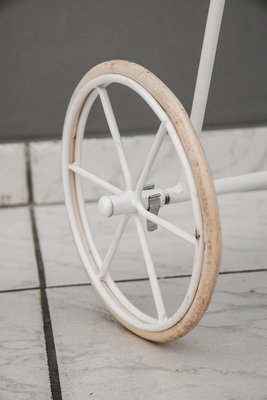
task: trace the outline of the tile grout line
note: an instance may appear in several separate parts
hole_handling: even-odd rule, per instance
[[[41,202],[39,203],[33,202],[34,206],[47,207],[60,206],[65,204],[64,201],[57,201],[51,202],[51,201],[49,202]],[[4,205],[0,205],[0,209],[8,209],[19,208],[29,206],[31,205],[31,202],[27,201],[29,202],[12,204]],[[85,203],[88,204],[96,204],[98,203],[98,199],[92,199],[90,200],[85,200]]]
[[[254,273],[263,272],[267,272],[267,268],[258,268],[260,269],[248,270],[239,270],[227,271],[223,271],[219,273],[219,276],[224,275],[239,274]],[[92,286],[91,282],[86,282],[82,283],[66,284],[58,285],[54,285],[46,286],[46,289],[55,289],[77,287]],[[40,290],[40,287],[26,287],[24,288],[16,288],[12,289],[0,290],[0,294],[17,292],[35,290]],[[192,276],[189,274],[182,274],[184,275],[179,275],[163,276],[158,278],[158,280],[164,280],[176,279],[189,278]],[[120,280],[116,280],[113,282],[118,283],[123,283],[138,282],[147,281],[150,279],[149,278],[142,278],[137,278]]]
[[[49,374],[52,400],[62,400],[62,396],[61,389],[55,343],[54,338],[47,294],[46,289],[46,281],[44,265],[40,245],[34,210],[33,199],[32,174],[30,160],[30,156],[29,143],[26,143],[26,165],[27,181],[29,204],[31,224],[33,237],[34,247],[39,279],[40,287],[40,295],[43,324],[43,328],[45,340],[47,359]]]
[[[34,203],[34,206],[41,207],[47,207],[60,206],[65,204],[64,201],[51,201],[47,202],[39,202],[41,203],[32,202],[33,205]],[[12,204],[0,205],[0,210],[3,209],[9,209],[25,207],[30,206],[31,202],[27,201],[29,202]],[[99,199],[92,199],[88,200],[89,199],[85,200],[86,205],[87,204],[97,204]],[[267,188],[262,188],[260,189],[248,191],[244,193],[262,192],[265,192]],[[224,194],[218,195],[217,198],[223,197],[234,193],[226,193]]]
[[[20,288],[6,289],[0,290],[0,294],[11,293],[21,292],[25,291],[40,290],[40,286],[35,286],[37,287],[24,287]]]

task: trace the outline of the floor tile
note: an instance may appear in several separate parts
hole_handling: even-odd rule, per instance
[[[185,400],[199,399],[233,399],[238,400],[263,399],[267,398],[266,360],[267,356],[266,337],[267,322],[265,310],[267,305],[266,288],[267,284],[266,273],[255,272],[220,276],[217,288],[211,305],[208,312],[197,327],[187,336],[178,341],[163,345],[157,345],[136,337],[120,326],[100,303],[92,287],[80,287],[49,289],[48,293],[59,363],[59,368],[63,395],[64,399],[86,400],[90,398],[103,399],[151,399],[181,398]],[[165,280],[160,284],[167,285],[168,301],[174,305],[181,286],[186,278]],[[130,290],[134,298],[146,307],[147,295],[143,288],[146,282],[141,282],[137,289],[136,282],[120,284],[126,290],[131,286]]]
[[[88,278],[77,253],[68,223],[65,207],[64,205],[59,205],[55,206],[41,206],[35,207],[35,212],[43,260],[45,265],[46,281],[47,285],[74,284],[84,282],[88,282]]]
[[[63,198],[62,180],[61,169],[61,153],[60,155],[61,148],[60,142],[56,141],[44,141],[39,142],[34,142],[30,143],[30,157],[32,176],[33,196],[34,202],[38,204],[41,203],[60,202]]]
[[[201,135],[201,140],[214,178],[218,178],[238,175],[258,171],[267,170],[267,126],[257,127],[231,129],[213,130],[205,132]]]
[[[267,250],[265,243],[267,235],[267,214],[266,191],[241,193],[221,196],[219,200],[222,222],[223,244],[222,271],[266,268]],[[43,257],[45,265],[47,281],[48,285],[56,285],[89,282],[76,251],[70,230],[64,206],[59,205],[55,206],[36,206],[36,213]],[[158,276],[170,276],[191,273],[192,257],[192,251],[191,246],[177,240],[171,235],[166,234],[162,229],[148,234],[149,246],[154,259]],[[116,279],[128,279],[146,277],[146,270],[134,226],[130,224],[121,242],[111,266],[112,276]],[[118,222],[118,217],[109,219],[99,216],[97,205],[90,203],[88,207],[93,232],[96,243],[102,256],[107,250],[112,238]],[[171,221],[175,220],[178,224],[186,229],[188,225],[189,206],[183,203],[176,209],[165,207],[164,215]]]
[[[30,291],[7,293],[0,294],[0,340],[1,344],[0,353],[0,396],[1,400],[34,400],[38,399],[43,400],[47,400],[51,399],[44,339],[40,306],[39,291]]]
[[[267,190],[263,191],[255,191],[219,196],[219,204],[221,217],[223,240],[222,270],[236,270],[249,269],[266,268],[267,252],[266,244],[267,232]]]
[[[20,143],[18,144],[1,144],[0,147],[0,206],[7,205],[21,204],[26,204],[28,200],[28,194],[26,176],[26,165],[25,148],[25,144]]]
[[[0,209],[0,290],[5,290],[18,288],[39,287],[39,282],[37,269],[34,251],[34,247],[31,227],[29,209],[26,207],[19,207],[17,208],[4,208]]]

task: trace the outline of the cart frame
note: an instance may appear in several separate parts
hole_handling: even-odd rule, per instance
[[[223,14],[225,4],[225,0],[211,0],[210,2],[204,37],[195,88],[191,113],[190,118],[195,128],[196,132],[200,135],[202,131],[206,108],[210,85],[214,64]],[[261,189],[267,186],[267,171],[264,171],[226,178],[214,180],[217,195],[227,193]]]

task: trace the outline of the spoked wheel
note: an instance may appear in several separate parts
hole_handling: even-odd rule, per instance
[[[219,214],[213,181],[205,155],[187,114],[174,94],[154,75],[139,65],[125,61],[109,61],[96,66],[83,77],[72,96],[67,112],[64,125],[62,155],[63,181],[66,205],[72,231],[79,254],[94,287],[110,311],[123,325],[136,334],[151,341],[164,342],[184,336],[197,324],[208,307],[219,270],[221,254],[221,240]],[[133,181],[107,89],[110,84],[125,85],[143,98],[159,119],[159,127],[136,185],[133,185]],[[145,229],[140,217],[148,219],[151,231],[156,224],[176,236],[191,244],[194,257],[191,279],[185,296],[177,310],[169,316],[166,308],[152,258],[149,250]],[[120,289],[112,278],[109,267],[129,218],[133,218],[140,241],[158,317],[152,317],[135,306]],[[82,144],[86,122],[93,104],[99,95],[126,183],[124,191],[85,169],[81,165]],[[122,215],[105,258],[101,259],[88,222],[81,184],[81,176],[104,189],[109,194],[99,199],[99,212],[104,216]],[[181,163],[183,171],[182,175],[184,184],[180,183],[171,188],[144,188],[146,181],[165,135],[168,135]],[[195,231],[194,235],[157,215],[155,210],[186,199],[192,202]]]

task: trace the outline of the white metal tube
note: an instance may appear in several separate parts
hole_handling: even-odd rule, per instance
[[[96,91],[97,90],[100,96],[103,108],[109,127],[112,136],[114,141],[118,156],[122,169],[125,180],[127,190],[132,190],[133,188],[132,179],[130,171],[128,165],[120,134],[115,117],[110,101],[107,91],[104,87],[97,87]]]
[[[85,236],[87,243],[90,243],[90,250],[91,250],[98,268],[99,270],[102,263],[101,257],[97,249],[97,247],[93,238],[93,235],[89,226],[88,219],[84,197],[82,181],[82,177],[78,174],[75,174],[76,192],[77,200],[81,221],[84,231]],[[88,116],[89,113],[98,95],[97,91],[94,88],[90,93],[86,100],[82,109],[78,123],[75,145],[73,162],[74,162],[78,165],[82,165],[82,146],[85,128]]]
[[[147,159],[136,186],[136,192],[139,196],[140,195],[143,189],[146,180],[150,172],[156,157],[159,151],[161,145],[163,141],[165,135],[167,131],[165,126],[165,122],[163,120],[160,125],[150,151],[147,157]]]
[[[149,250],[145,233],[144,228],[141,221],[137,215],[135,215],[134,218],[138,234],[144,257],[150,283],[154,300],[156,307],[158,315],[159,321],[163,321],[167,319],[166,311],[162,297],[157,276],[151,255]]]
[[[267,170],[259,172],[226,178],[220,179],[214,181],[216,193],[218,194],[222,194],[243,191],[247,191],[261,189],[267,189]]]
[[[129,215],[123,215],[115,233],[113,237],[112,241],[105,257],[103,261],[99,275],[100,280],[101,279],[105,278],[107,272],[111,262],[113,258],[119,244],[120,240],[125,228],[129,218]]]
[[[128,214],[132,214],[136,212],[135,202],[137,196],[135,192],[131,191],[127,191],[119,195],[103,196],[98,200],[98,209],[101,215],[106,217],[110,217],[114,215]],[[155,195],[155,194],[160,195],[159,200],[160,207],[164,206],[166,202],[166,195],[169,196],[168,191],[164,192],[161,188],[154,188],[156,189],[143,190],[141,194],[141,200],[143,205],[145,209],[149,209],[149,197]],[[175,191],[171,189],[172,195]]]
[[[190,118],[194,126],[197,133],[200,134],[202,130],[206,107],[209,90],[213,68],[216,51],[221,24],[225,2],[225,0],[211,0],[210,3],[206,25],[200,60],[199,65],[195,89]]]
[[[101,197],[98,203],[98,209],[101,215],[108,217],[110,217],[114,215],[129,214],[135,213],[136,211],[134,204],[133,205],[135,196],[134,192],[131,191],[125,192],[119,195],[105,196]]]
[[[112,279],[109,273],[107,273],[105,277],[105,282],[117,298],[129,311],[135,317],[146,323],[154,323],[152,324],[158,323],[158,319],[150,316],[144,313],[132,304],[124,295],[120,290],[116,284]]]
[[[145,218],[151,221],[184,240],[194,245],[196,241],[196,238],[187,232],[183,230],[183,229],[176,226],[146,210],[145,209],[141,203],[137,203],[136,206],[137,211]]]
[[[253,173],[230,177],[214,180],[215,190],[218,195],[229,193],[240,192],[262,189],[267,189],[267,171],[262,171]],[[171,204],[182,202],[190,200],[190,196],[187,190],[182,190],[182,185],[178,185],[171,188],[166,189],[167,194],[168,193],[170,201],[168,202]]]
[[[190,196],[188,192],[182,184],[177,185],[163,190],[158,188],[142,191],[141,200],[136,200],[136,194],[133,192],[125,192],[119,195],[103,196],[99,202],[99,210],[102,215],[109,217],[113,215],[132,214],[136,212],[136,208],[141,214],[147,213],[149,195],[160,194],[160,207],[163,207],[166,203],[166,195],[168,198],[167,204],[173,204],[190,200]],[[261,189],[267,189],[267,171],[263,171],[254,173],[218,179],[214,181],[215,189],[217,195],[229,193],[247,191]],[[174,232],[175,228],[168,225],[167,229],[178,235],[178,231]],[[155,217],[159,218],[153,215],[149,217],[148,214],[144,217],[151,220]]]
[[[111,184],[110,183],[103,180],[90,172],[85,170],[75,163],[71,163],[70,165],[69,163],[69,169],[79,175],[85,178],[98,185],[114,194],[119,194],[123,192],[122,190]]]

